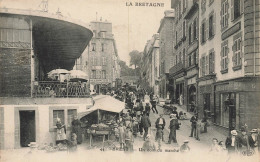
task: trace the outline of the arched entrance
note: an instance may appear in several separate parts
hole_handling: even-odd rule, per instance
[[[196,105],[196,87],[193,85],[192,84],[189,88],[188,99],[189,99],[188,103],[189,101],[189,104],[194,105]]]

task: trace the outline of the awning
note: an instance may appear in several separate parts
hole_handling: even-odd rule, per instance
[[[98,100],[95,105],[89,109],[84,112],[79,113],[78,116],[79,119],[97,110],[110,111],[108,112],[120,113],[125,107],[125,103],[114,98],[110,96],[106,96],[108,97],[102,98],[102,102],[98,102]]]

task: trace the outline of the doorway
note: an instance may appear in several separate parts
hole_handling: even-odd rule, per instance
[[[20,123],[20,143],[21,147],[28,147],[28,144],[30,144],[30,142],[35,142],[36,140],[36,135],[35,112],[34,110],[29,110],[31,111],[19,111]]]

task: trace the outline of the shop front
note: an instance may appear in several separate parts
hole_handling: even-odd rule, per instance
[[[221,82],[215,84],[215,100],[214,119],[214,123],[229,130],[235,129],[239,130],[244,124],[247,124],[249,129],[256,128],[260,126],[259,120],[260,116],[259,103],[260,105],[259,99],[260,93],[259,78],[247,77],[249,78],[242,78],[234,80]]]

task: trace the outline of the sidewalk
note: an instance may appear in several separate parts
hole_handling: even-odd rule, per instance
[[[218,131],[217,132],[217,127],[213,125],[210,125],[207,130],[209,132],[200,134],[200,141],[195,140],[194,136],[193,138],[189,137],[191,130],[191,126],[190,119],[193,115],[193,113],[189,112],[188,113],[185,105],[181,106],[177,105],[178,104],[174,104],[172,105],[177,107],[177,112],[182,111],[187,114],[188,120],[179,120],[180,124],[181,122],[180,128],[181,129],[176,132],[181,135],[177,136],[179,143],[186,139],[192,141],[196,143],[200,143],[209,148],[210,147],[212,142],[212,138],[216,138],[220,141],[225,141],[226,139],[226,135],[223,134]],[[157,109],[159,113],[163,113],[163,107],[162,109],[163,103],[162,105],[160,101],[160,104],[157,105]],[[170,121],[169,115],[164,115],[164,117],[166,121],[166,123],[169,123]],[[168,128],[168,126],[165,126],[166,130],[170,131]],[[179,140],[180,139],[182,140]]]

